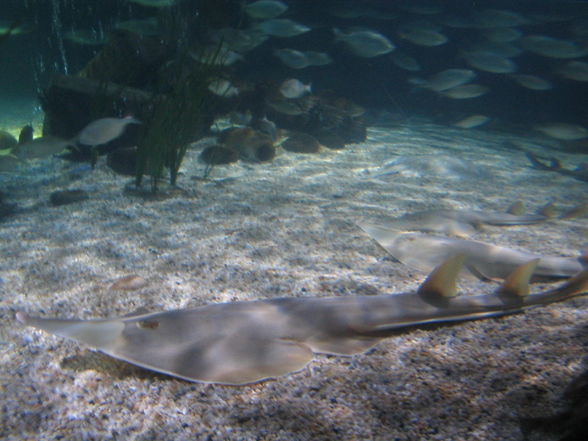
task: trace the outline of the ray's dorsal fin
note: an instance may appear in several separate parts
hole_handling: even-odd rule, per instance
[[[537,213],[543,216],[544,216],[548,219],[552,219],[556,217],[556,205],[553,201],[540,208]]]
[[[420,286],[417,292],[422,299],[435,306],[443,307],[448,305],[449,299],[456,296],[457,292],[457,277],[463,266],[465,258],[464,254],[458,254],[448,258],[434,269]]]
[[[525,211],[523,202],[519,200],[510,205],[511,206],[507,209],[507,213],[510,214],[519,216],[524,214]]]
[[[530,280],[540,260],[539,257],[519,266],[505,279],[503,283],[497,291],[497,294],[506,304],[514,301],[520,301],[530,293]]]
[[[580,204],[567,211],[559,217],[559,219],[566,220],[572,219],[583,216],[588,212],[588,202],[587,202]]]
[[[559,297],[557,301],[561,301],[567,298],[572,297],[578,294],[588,291],[588,269],[582,271],[573,277],[563,284],[556,288],[546,293],[551,294],[555,294]]]

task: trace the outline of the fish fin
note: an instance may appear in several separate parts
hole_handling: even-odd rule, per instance
[[[588,248],[586,248],[579,257],[578,259],[580,262],[584,267],[588,267]]]
[[[457,292],[457,277],[463,266],[465,259],[465,255],[461,254],[457,254],[448,258],[434,269],[420,286],[417,291],[418,295],[424,300],[436,306],[446,306],[450,298],[456,296]]]
[[[374,224],[366,223],[358,223],[357,225],[384,249],[390,246],[402,231],[390,228],[385,228]]]
[[[555,202],[552,201],[544,206],[538,210],[537,214],[541,215],[547,218],[548,219],[552,219],[556,217],[556,215]]]
[[[129,318],[134,317],[151,314],[154,312],[152,311],[151,311],[147,308],[143,306],[140,306],[134,310],[122,316],[122,318]]]
[[[557,171],[561,169],[561,164],[557,159],[553,158],[540,158],[532,152],[525,152],[526,157],[529,159],[534,169],[553,171]],[[550,161],[549,166],[541,162],[540,159]]]
[[[520,201],[516,201],[510,205],[506,212],[509,214],[516,215],[516,216],[523,215],[525,211],[523,202],[519,200]]]
[[[338,355],[346,355],[348,356],[363,353],[378,343],[381,339],[377,337],[339,337],[335,338],[310,339],[305,342],[307,343],[315,353],[320,353]],[[358,333],[366,333],[362,330],[359,330]]]
[[[114,357],[148,369],[191,381],[232,385],[242,385],[261,381],[299,371],[305,367],[313,358],[313,352],[307,345],[289,340],[252,338],[246,334],[234,335],[228,336],[212,336],[187,344],[165,347],[160,351],[144,351],[130,342],[107,353]]]
[[[506,302],[511,302],[514,300],[520,300],[530,294],[530,285],[529,287],[530,280],[540,260],[539,257],[515,268],[504,281],[497,291],[498,296]]]
[[[588,212],[588,203],[585,202],[574,207],[560,216],[559,219],[567,220],[568,219],[572,219],[583,216]]]
[[[558,287],[548,292],[550,294],[556,294],[558,297],[558,301],[560,301],[588,291],[588,269],[585,269]]]

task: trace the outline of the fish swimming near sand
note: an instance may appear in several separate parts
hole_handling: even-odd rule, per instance
[[[308,94],[312,93],[311,84],[303,84],[300,80],[291,78],[284,81],[281,85],[279,89],[280,93],[286,98],[293,99],[299,98]]]
[[[556,158],[541,158],[531,152],[526,152],[525,154],[535,169],[556,172],[563,175],[572,177],[578,180],[588,182],[588,164],[583,164],[574,169],[567,169],[562,166],[560,161]],[[549,161],[549,164],[542,162],[544,160]]]
[[[243,8],[247,15],[254,19],[271,19],[276,17],[282,14],[287,11],[288,7],[285,3],[277,0],[259,0],[252,3],[246,4]]]
[[[121,136],[127,125],[132,124],[141,124],[141,122],[131,116],[127,116],[122,118],[103,118],[92,121],[85,127],[81,131],[77,137],[77,142],[83,145],[91,146],[93,147],[105,144]]]
[[[529,295],[528,280],[538,262],[534,259],[517,268],[495,294],[456,297],[456,279],[463,261],[463,256],[451,256],[432,272],[416,292],[374,296],[304,297],[212,304],[192,309],[184,309],[101,320],[70,320],[32,317],[19,311],[16,317],[23,324],[82,343],[111,356],[148,369],[191,381],[232,385],[249,384],[300,371],[312,360],[315,353],[349,356],[365,352],[384,338],[416,328],[518,313],[530,308],[566,300],[586,293],[588,286],[588,269],[555,289]]]
[[[573,141],[588,138],[588,129],[580,125],[558,122],[553,122],[549,123],[545,123],[535,126],[534,128],[539,131],[552,138],[565,141]]]
[[[14,153],[17,158],[21,160],[38,159],[47,158],[65,152],[68,147],[73,146],[73,142],[54,136],[43,136],[24,143],[20,144],[15,148]]]
[[[295,22],[289,19],[271,19],[260,22],[254,27],[267,35],[284,38],[297,36],[312,30],[308,26]]]
[[[541,281],[572,277],[584,270],[586,263],[586,256],[575,257],[543,256],[499,246],[484,242],[464,239],[435,236],[422,233],[405,233],[375,225],[366,223],[362,223],[358,225],[373,239],[397,260],[408,266],[424,272],[429,271],[450,257],[459,254],[464,256],[464,274],[483,280],[505,280],[516,268],[525,263],[533,260],[538,261],[533,276],[534,280]]]
[[[387,37],[377,32],[369,30],[357,30],[346,34],[337,28],[333,29],[336,42],[343,41],[355,55],[365,58],[370,58],[383,55],[393,51],[396,47]]]
[[[402,230],[432,232],[438,232],[463,237],[467,237],[482,229],[483,225],[492,226],[507,226],[536,224],[549,220],[552,216],[551,211],[552,205],[548,204],[535,214],[516,214],[509,212],[504,213],[494,212],[487,212],[472,210],[438,209],[424,210],[406,214],[391,220],[385,225],[386,228],[398,231]]]

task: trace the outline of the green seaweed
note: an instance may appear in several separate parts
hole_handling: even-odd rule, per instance
[[[138,156],[136,176],[136,186],[141,186],[144,175],[150,176],[151,190],[155,193],[166,168],[169,170],[169,181],[172,186],[176,185],[179,170],[187,149],[190,142],[194,141],[204,128],[206,119],[205,109],[209,95],[207,90],[208,84],[218,70],[217,58],[221,47],[203,63],[196,64],[191,61],[187,50],[177,63],[176,74],[168,93],[157,95],[147,107],[147,111],[143,118],[144,123],[138,146]]]

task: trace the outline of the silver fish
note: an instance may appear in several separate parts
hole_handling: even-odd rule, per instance
[[[335,27],[333,30],[335,36],[335,40],[344,42],[355,55],[366,58],[370,58],[386,54],[394,50],[395,46],[388,38],[381,34],[370,30],[353,31],[347,34],[344,33]]]
[[[465,129],[470,129],[479,127],[489,122],[491,118],[485,115],[478,114],[474,114],[460,120],[454,123],[453,126]]]
[[[552,122],[535,126],[535,129],[553,138],[566,141],[572,141],[587,138],[588,136],[588,131],[585,127],[573,124],[558,122]]]
[[[330,64],[333,60],[327,53],[316,51],[305,51],[304,53],[310,66],[321,66]]]
[[[297,79],[289,79],[284,81],[281,85],[279,89],[281,94],[286,98],[293,99],[299,98],[312,93],[311,87],[310,83],[305,85]]]
[[[101,118],[90,123],[81,131],[77,137],[77,142],[83,145],[96,146],[107,143],[121,136],[125,128],[129,124],[141,124],[141,122],[130,116],[122,118]]]
[[[312,360],[314,352],[347,356],[364,352],[385,338],[414,328],[519,313],[529,308],[561,301],[584,294],[588,286],[588,270],[555,289],[529,295],[528,280],[538,262],[532,261],[516,269],[496,294],[456,297],[456,279],[464,256],[453,256],[433,271],[415,293],[405,293],[375,296],[350,296],[315,298],[290,298],[214,304],[192,309],[185,309],[102,320],[71,320],[33,317],[19,311],[15,317],[23,324],[82,343],[111,356],[145,368],[190,381],[234,385],[249,384],[300,371]]]
[[[219,50],[219,46],[208,46],[198,51],[190,51],[190,56],[195,60],[203,64],[221,66],[230,66],[239,61],[243,61],[243,56],[236,52],[230,49],[224,44]]]
[[[434,91],[439,92],[453,88],[470,82],[477,76],[475,72],[469,69],[446,69],[424,80],[419,78],[411,79],[410,82],[418,86],[430,89]]]
[[[308,67],[310,64],[308,58],[304,52],[293,49],[284,48],[282,49],[276,50],[272,53],[283,62],[283,64],[294,69],[302,69]]]
[[[394,64],[398,67],[405,70],[410,71],[420,71],[422,68],[418,61],[413,57],[404,53],[396,51],[391,55],[391,59]]]
[[[488,51],[473,51],[469,52],[464,52],[464,58],[469,65],[480,70],[493,73],[511,73],[517,70],[517,66],[513,61],[509,59]]]
[[[97,46],[105,44],[107,41],[107,37],[101,32],[89,29],[75,29],[67,32],[63,35],[64,39],[68,40],[75,44],[91,46]]]
[[[16,147],[13,153],[15,154],[18,159],[22,160],[46,158],[63,152],[69,146],[73,146],[72,142],[58,137],[50,136],[44,136],[25,143]]]
[[[574,60],[569,62],[562,66],[556,69],[557,73],[565,78],[577,81],[588,82],[588,63],[582,61],[578,61]]]
[[[268,35],[285,38],[297,36],[312,30],[307,26],[288,19],[272,19],[261,22],[255,27]]]
[[[143,19],[133,19],[119,22],[115,24],[115,29],[122,30],[134,33],[139,35],[146,36],[155,36],[161,34],[161,27],[156,16]]]
[[[544,79],[534,75],[522,74],[514,74],[510,76],[520,85],[528,89],[535,90],[549,90],[553,88],[552,83]]]
[[[285,3],[277,0],[259,0],[252,3],[245,5],[243,9],[248,16],[255,19],[271,19],[276,17],[282,14],[287,11],[288,7]]]
[[[214,42],[226,46],[225,50],[231,50],[240,53],[251,51],[266,41],[269,37],[260,31],[259,30],[251,29],[243,30],[231,28],[224,28],[213,31],[211,37]],[[213,54],[219,48],[213,46],[211,49]]]
[[[158,8],[163,8],[173,6],[176,2],[178,0],[128,0],[129,2],[141,5],[142,6]]]
[[[469,20],[469,27],[482,29],[512,27],[529,24],[531,22],[519,13],[508,10],[488,9],[473,13]]]
[[[559,58],[563,59],[578,58],[588,55],[588,48],[573,41],[556,39],[548,36],[538,35],[531,35],[521,38],[519,42],[520,46],[529,51],[548,58]]]
[[[440,92],[440,94],[446,97],[454,99],[467,99],[476,98],[486,94],[489,90],[489,88],[485,86],[478,84],[466,84],[460,86],[454,87]]]
[[[423,29],[414,27],[416,28],[403,29],[399,30],[398,35],[402,38],[407,40],[412,43],[416,45],[432,47],[437,46],[443,45],[449,41],[447,37],[439,32],[435,30],[431,29]]]
[[[238,88],[231,84],[231,82],[225,79],[218,79],[209,83],[208,90],[218,96],[229,98],[233,97],[238,96],[240,92]]]

